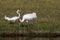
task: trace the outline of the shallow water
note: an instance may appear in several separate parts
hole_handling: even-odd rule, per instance
[[[0,37],[0,40],[60,40],[60,37],[56,38],[51,38],[47,37],[49,38],[43,37]]]

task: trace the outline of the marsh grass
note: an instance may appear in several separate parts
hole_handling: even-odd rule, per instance
[[[44,30],[55,31],[60,31],[60,0],[0,0],[0,31],[9,30],[13,31],[11,30],[15,31],[13,30],[19,30],[17,29],[22,30],[22,29],[26,30],[27,29],[26,25],[28,24],[24,24],[24,27],[21,26],[21,23],[19,26],[18,23],[12,24],[8,24],[10,23],[4,20],[4,16],[6,15],[10,17],[17,15],[15,14],[17,9],[20,9],[21,11],[21,18],[22,20],[22,16],[27,13],[36,12],[37,14],[37,19],[38,20],[34,21],[34,25],[33,22],[30,22],[28,29],[31,30],[38,30],[36,31],[40,30]]]

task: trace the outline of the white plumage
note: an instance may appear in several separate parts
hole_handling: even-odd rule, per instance
[[[11,17],[11,18],[6,16],[5,14],[5,20],[16,22],[15,21],[20,18],[20,14],[19,11],[21,10],[17,10],[16,13],[19,15],[17,16]]]
[[[20,22],[24,22],[25,19],[27,23],[29,20],[33,20],[33,19],[37,18],[37,16],[35,12],[34,12],[30,14],[27,14],[23,15],[22,21],[20,18]]]

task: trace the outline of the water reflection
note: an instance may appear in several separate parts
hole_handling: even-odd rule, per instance
[[[1,37],[0,36],[0,40],[60,40],[60,37],[56,38],[51,38],[39,37],[3,37],[5,38]]]

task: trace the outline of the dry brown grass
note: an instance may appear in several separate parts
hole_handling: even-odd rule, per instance
[[[30,27],[33,27],[34,30],[49,30],[56,31],[56,30],[60,31],[59,27],[60,29],[60,0],[0,0],[0,30],[3,30],[1,31],[6,30],[17,30],[18,26],[18,24],[17,23],[13,24],[8,24],[10,23],[4,20],[4,15],[6,15],[10,17],[17,15],[15,14],[17,9],[20,9],[21,11],[21,17],[22,19],[22,15],[23,15],[27,13],[36,12],[38,17],[34,24],[28,28],[31,29]],[[20,24],[19,28],[21,31],[22,28]],[[26,29],[26,27],[23,28]],[[31,23],[33,23],[32,21]]]

